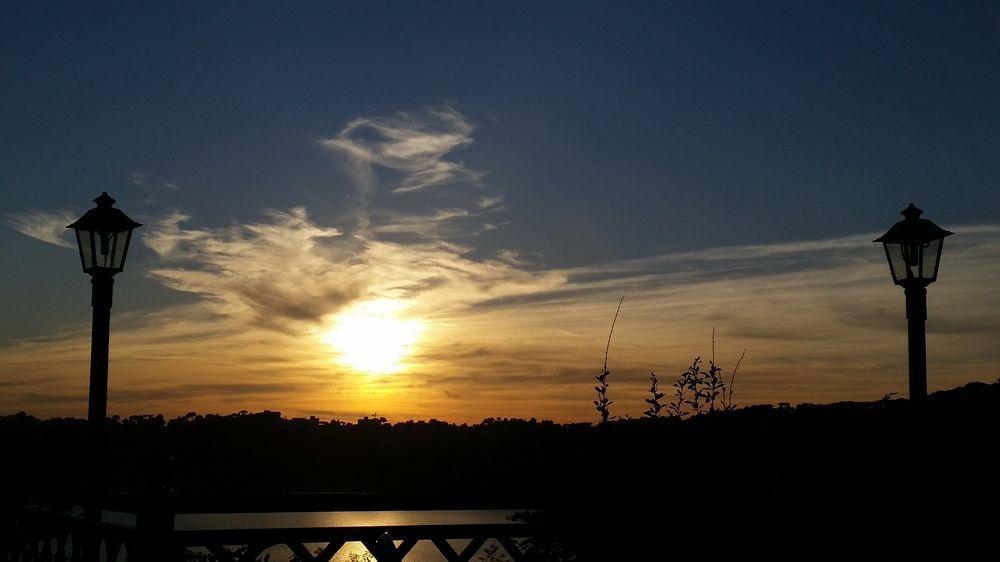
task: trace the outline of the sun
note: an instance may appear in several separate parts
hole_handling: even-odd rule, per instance
[[[404,361],[410,354],[424,328],[423,322],[418,319],[400,317],[406,307],[400,300],[378,299],[357,304],[334,318],[332,328],[322,334],[321,340],[335,349],[337,362],[358,372],[374,374],[393,374],[403,371],[406,367]]]

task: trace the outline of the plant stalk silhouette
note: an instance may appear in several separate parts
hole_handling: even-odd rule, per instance
[[[664,393],[658,392],[658,382],[655,373],[651,372],[650,375],[650,386],[649,391],[651,396],[644,401],[650,406],[644,413],[644,416],[654,419],[660,417],[660,411],[664,406],[659,402],[665,395]]]
[[[704,374],[701,368],[701,357],[699,356],[694,359],[691,366],[680,376],[677,384],[683,385],[687,391],[691,391],[691,397],[683,402],[692,407],[692,415],[700,415],[703,405],[701,400],[703,396],[702,385],[702,379]]]
[[[747,347],[743,351],[734,368],[728,384],[723,391],[723,409],[729,411],[734,409],[734,405],[732,399],[735,379],[739,368],[747,352]]]
[[[691,369],[688,370],[679,377],[672,386],[674,387],[674,400],[668,406],[668,413],[670,417],[681,419],[687,416],[688,412],[684,409],[684,405],[687,403],[686,392],[688,385],[685,377]]]
[[[601,423],[605,423],[609,420],[610,413],[609,406],[614,403],[609,400],[607,395],[608,385],[608,378],[610,374],[608,367],[608,359],[609,351],[615,325],[625,296],[622,296],[618,304],[610,329],[605,351],[604,361],[601,374],[594,377],[599,383],[594,387],[597,393],[597,398],[594,402],[595,408],[600,414],[601,418]]]
[[[725,401],[725,382],[721,375],[722,369],[716,365],[715,358],[715,329],[713,326],[712,335],[712,355],[709,361],[709,370],[705,372],[702,383],[703,391],[702,393],[708,406],[709,413],[715,412],[715,402],[722,393],[722,400]]]

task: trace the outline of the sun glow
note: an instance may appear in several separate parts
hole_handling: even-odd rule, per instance
[[[337,362],[358,372],[377,374],[391,374],[403,371],[406,367],[405,360],[410,354],[424,328],[423,322],[417,319],[406,319],[399,317],[406,307],[402,302],[388,299],[381,299],[361,303],[335,317],[333,327],[322,335],[321,341],[332,346],[337,353]]]

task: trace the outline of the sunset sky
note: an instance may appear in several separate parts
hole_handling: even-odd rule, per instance
[[[945,243],[940,279],[929,290],[929,384],[931,391],[1000,376],[1000,8],[991,2],[908,2],[610,2],[244,3],[167,2],[110,4],[6,2],[0,6],[0,289],[0,415],[23,411],[41,416],[86,416],[91,289],[66,226],[106,189],[128,215],[143,223],[114,287],[109,414],[279,410],[286,415],[346,419],[376,412],[394,421],[434,417],[462,423],[500,416],[593,421],[593,386],[618,298],[625,296],[610,353],[612,415],[640,415],[650,370],[667,386],[697,356],[710,356],[712,329],[717,331],[717,357],[727,374],[746,347],[734,394],[738,404],[876,399],[907,388],[903,291],[892,285],[881,248],[872,243],[911,201],[955,235]]]

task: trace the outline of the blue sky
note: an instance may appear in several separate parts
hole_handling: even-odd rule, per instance
[[[178,279],[178,270],[220,273],[219,257],[200,245],[191,264],[174,254],[168,234],[189,242],[196,233],[235,245],[251,239],[221,232],[234,224],[291,225],[265,210],[305,209],[311,227],[409,244],[431,241],[463,245],[450,256],[474,263],[502,255],[510,267],[536,276],[633,259],[734,246],[795,244],[885,230],[911,200],[944,227],[1000,223],[1000,9],[990,2],[835,2],[299,3],[62,3],[12,2],[0,6],[0,152],[0,206],[7,219],[0,285],[8,294],[0,337],[43,336],[85,317],[89,287],[67,250],[15,233],[26,218],[79,215],[105,189],[163,245],[137,244],[116,294],[116,314],[150,312],[235,298]],[[316,288],[319,317],[370,295],[360,280],[354,293]],[[302,309],[293,297],[274,306],[240,295],[257,316]],[[424,141],[442,143],[399,158],[391,152]],[[433,232],[390,225],[435,224]],[[341,247],[342,259],[361,259]]]

